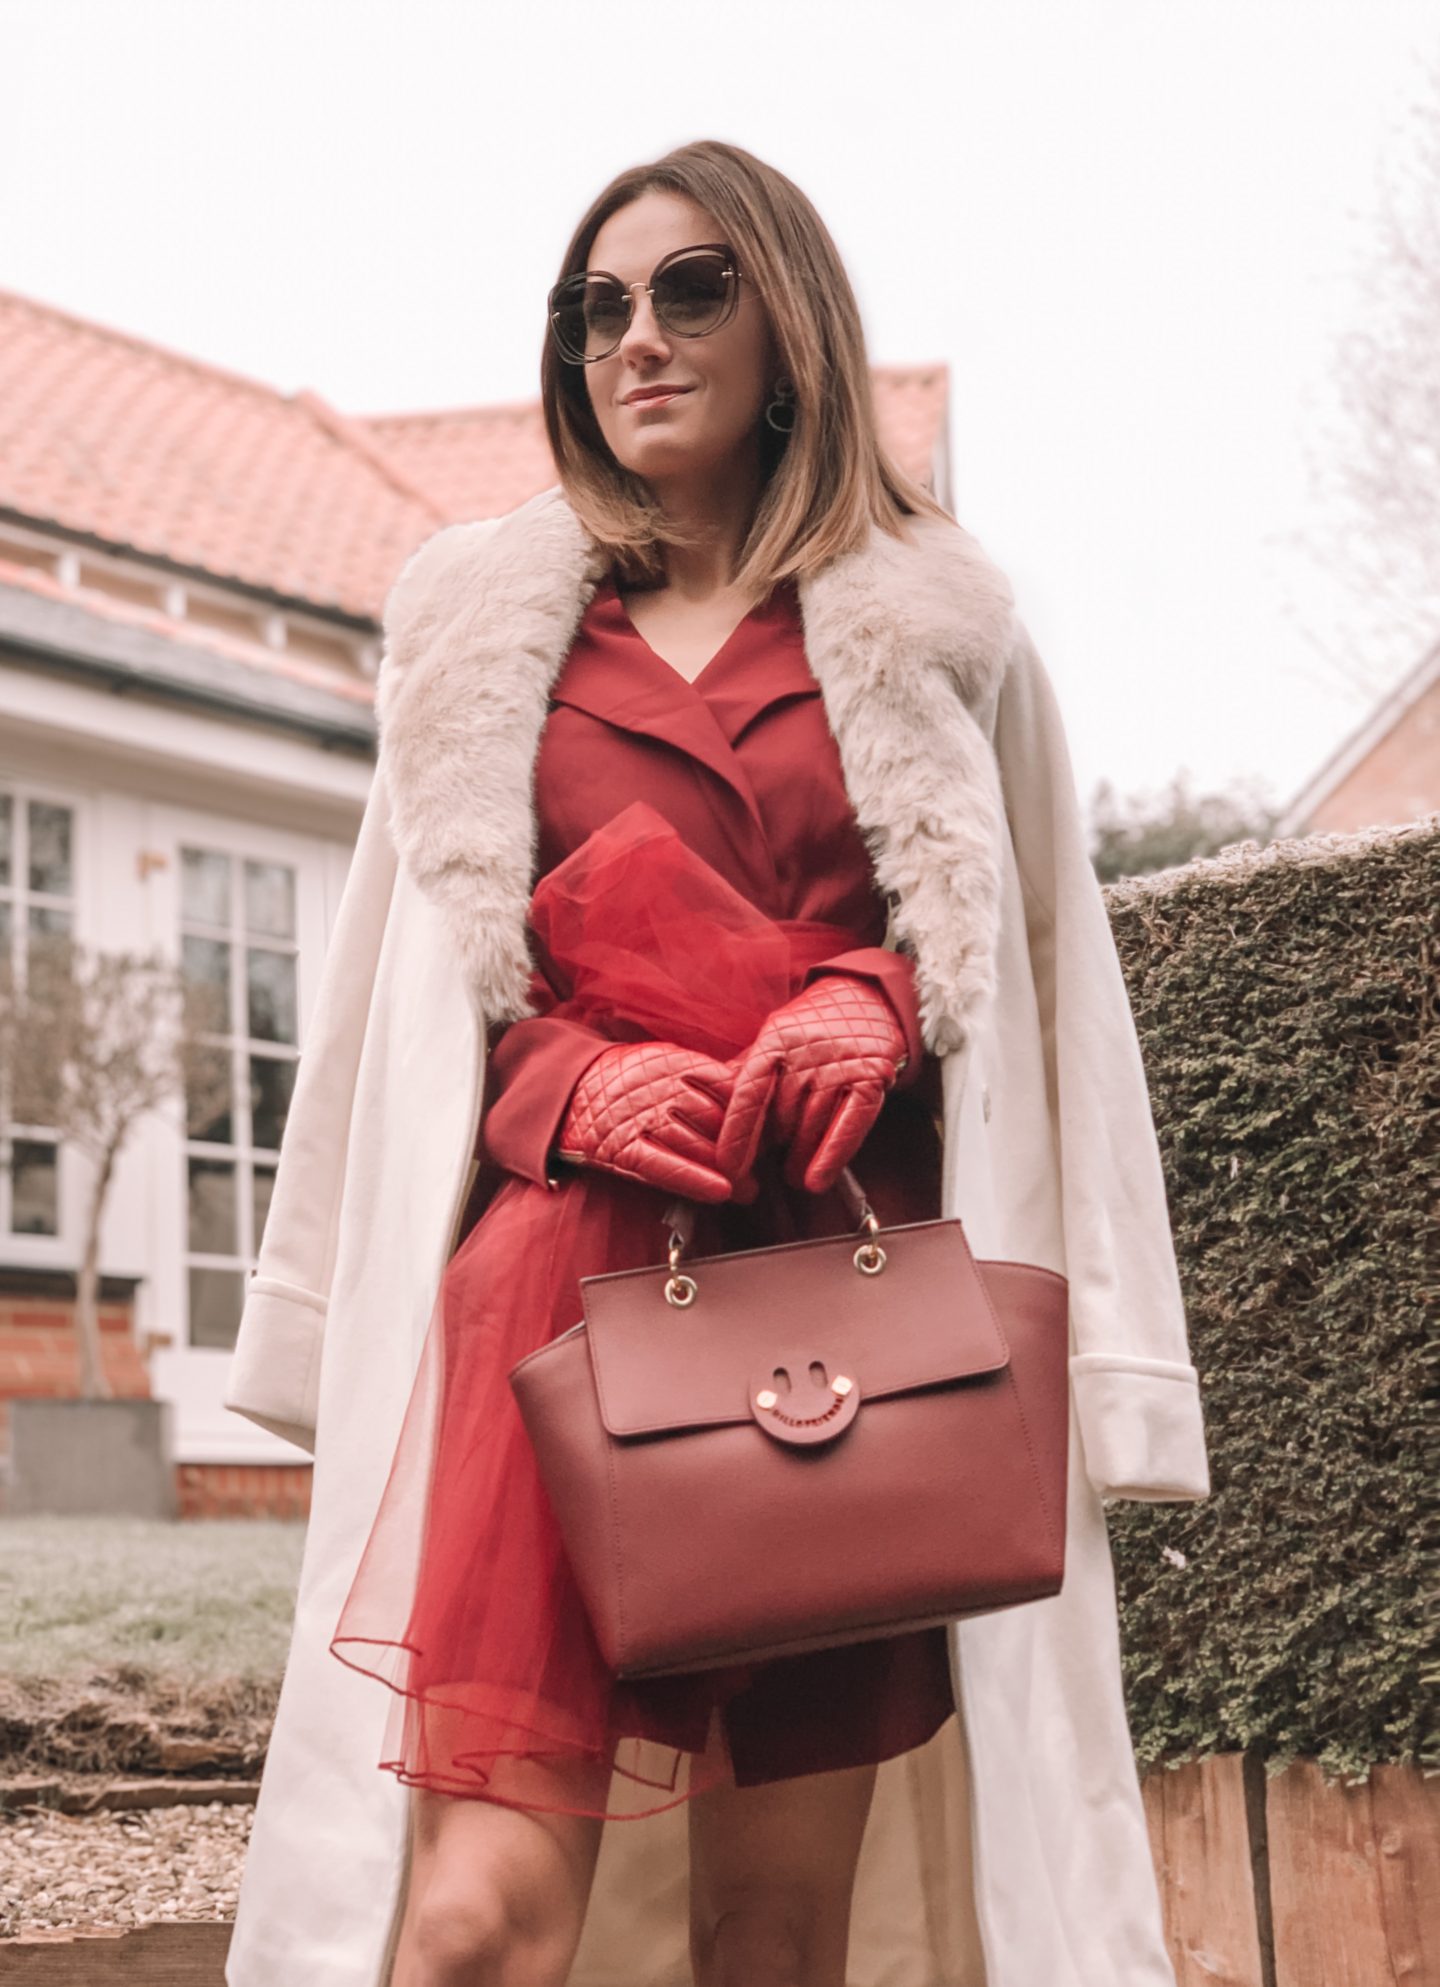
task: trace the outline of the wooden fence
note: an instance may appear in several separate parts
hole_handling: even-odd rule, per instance
[[[1326,1785],[1315,1766],[1300,1763],[1268,1781],[1261,1763],[1232,1755],[1151,1775],[1143,1786],[1177,1987],[1440,1987],[1440,1774],[1427,1780],[1412,1768],[1380,1767],[1363,1786]],[[111,1982],[147,1987],[221,1987],[230,1927],[219,1923],[155,1924],[130,1933],[53,1933],[0,1942],[0,1981],[23,1987],[88,1987]]]
[[[1260,1762],[1229,1754],[1146,1778],[1145,1803],[1178,1987],[1440,1987],[1440,1775],[1427,1779],[1411,1767],[1377,1767],[1364,1785],[1326,1784],[1314,1764],[1296,1763],[1271,1780]]]

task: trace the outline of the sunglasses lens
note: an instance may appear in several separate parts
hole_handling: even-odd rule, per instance
[[[582,275],[558,286],[552,297],[551,321],[556,341],[567,357],[577,361],[592,360],[610,353],[619,343],[627,328],[629,312],[625,295],[612,283],[592,280]]]
[[[651,294],[656,317],[673,335],[696,338],[720,327],[734,311],[737,296],[735,271],[728,251],[710,248],[680,255],[656,271]],[[631,319],[630,295],[613,279],[580,272],[562,281],[550,295],[551,333],[564,356],[577,364],[610,356],[624,337]]]
[[[654,285],[654,302],[657,315],[669,330],[681,336],[700,336],[718,327],[728,314],[734,292],[734,274],[728,258],[711,252],[680,258],[657,273]]]

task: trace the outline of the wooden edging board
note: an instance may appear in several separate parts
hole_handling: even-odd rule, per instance
[[[1363,1785],[1327,1784],[1315,1764],[1301,1761],[1268,1779],[1259,1764],[1234,1753],[1149,1774],[1142,1791],[1177,1987],[1440,1987],[1440,1775],[1426,1777],[1413,1767],[1377,1766]],[[90,1987],[101,1981],[149,1987],[224,1987],[224,1962],[232,1927],[225,1921],[184,1921],[121,1931],[53,1931],[0,1941],[0,1982],[25,1987]]]
[[[152,1924],[128,1931],[34,1933],[0,1943],[0,1982],[19,1987],[129,1987],[224,1987],[224,1965],[233,1926],[224,1920]]]

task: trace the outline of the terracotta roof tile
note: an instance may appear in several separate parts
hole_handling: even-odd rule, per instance
[[[389,579],[411,548],[446,518],[318,416],[311,396],[289,398],[264,386],[0,291],[0,506],[15,513],[280,596],[372,618]]]
[[[364,417],[360,421],[390,460],[432,491],[450,518],[497,516],[555,482],[556,478],[538,401],[510,405]]]
[[[946,452],[946,427],[948,411],[948,368],[942,362],[926,366],[872,368],[877,430],[883,447],[912,479],[923,484],[930,483],[938,458]]]
[[[393,577],[414,546],[443,522],[507,511],[555,480],[537,402],[409,414],[346,416],[309,391],[293,395],[0,290],[0,510],[293,601],[374,621]],[[877,423],[883,442],[909,475],[928,481],[943,441],[948,381],[944,365],[875,369]]]

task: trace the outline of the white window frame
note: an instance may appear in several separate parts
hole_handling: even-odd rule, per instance
[[[181,1113],[168,1127],[151,1176],[150,1232],[146,1254],[153,1271],[153,1315],[173,1325],[173,1343],[157,1349],[152,1364],[153,1392],[175,1404],[177,1454],[180,1460],[296,1459],[294,1448],[243,1423],[223,1405],[223,1387],[231,1356],[230,1347],[193,1345],[189,1339],[189,1268],[208,1265],[245,1272],[254,1263],[253,1190],[239,1196],[236,1257],[208,1257],[189,1248],[188,1161],[209,1155],[242,1163],[255,1148],[189,1139]],[[245,859],[288,864],[295,872],[297,1056],[303,1052],[337,897],[350,853],[325,838],[171,804],[153,803],[147,811],[146,846],[156,864],[150,878],[151,942],[179,961],[182,930],[182,850],[187,847],[228,854],[237,862],[231,878],[242,890]],[[245,969],[239,907],[232,900],[232,1001],[243,995]],[[239,1036],[231,1049],[248,1082],[249,1039]]]
[[[91,846],[93,811],[87,792],[33,777],[0,759],[0,791],[9,796],[21,827],[12,847],[12,874],[10,884],[0,884],[0,897],[11,906],[12,922],[8,942],[13,959],[19,949],[22,931],[28,935],[30,906],[37,904],[69,909],[73,939],[84,945],[90,937],[94,870]],[[76,1268],[82,1247],[80,1179],[75,1151],[48,1128],[10,1124],[0,1113],[0,1258],[13,1267]],[[57,1232],[53,1235],[13,1232],[10,1227],[12,1211],[11,1148],[14,1137],[54,1141],[57,1146]],[[71,815],[72,892],[68,899],[30,890],[28,875],[28,825],[28,806],[32,801],[65,808]]]
[[[257,1258],[259,1237],[254,1217],[256,1175],[269,1175],[272,1185],[280,1148],[256,1145],[250,1093],[250,1071],[254,1060],[290,1067],[292,1084],[299,1057],[300,897],[301,861],[245,853],[196,839],[181,842],[177,854],[181,884],[181,947],[191,937],[228,946],[229,964],[226,1004],[230,1025],[224,1033],[230,1063],[232,1108],[229,1140],[205,1140],[187,1133],[184,1143],[187,1203],[186,1267],[186,1345],[199,1350],[194,1337],[194,1319],[189,1300],[189,1272],[209,1269],[233,1276],[240,1292]],[[248,1017],[248,953],[252,948],[284,954],[295,961],[296,1038],[292,1043],[274,1042],[242,1032],[241,1025]],[[193,1161],[225,1166],[231,1169],[235,1247],[230,1253],[193,1248],[188,1233],[189,1169]],[[289,938],[250,931],[245,919],[247,866],[258,861],[286,870],[293,882],[294,928]],[[189,850],[228,862],[229,920],[223,925],[186,917],[184,906],[184,858]]]

